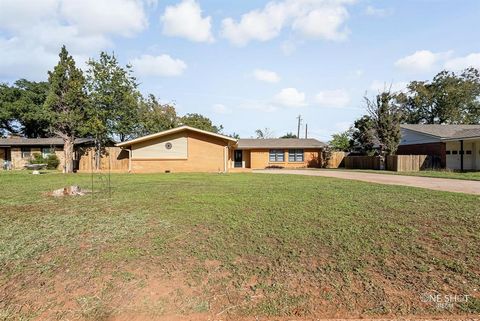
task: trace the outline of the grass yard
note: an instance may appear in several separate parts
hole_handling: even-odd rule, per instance
[[[66,176],[56,173],[39,175],[17,172],[0,174],[0,320],[59,319],[166,319],[233,319],[256,317],[369,317],[401,315],[430,316],[475,315],[480,314],[480,198],[476,196],[318,177],[257,174],[205,174],[111,175],[111,196],[106,188],[107,176],[95,175],[93,195],[53,199],[44,193],[73,183],[90,189],[91,175],[79,174]],[[436,295],[469,295],[466,300],[458,300],[451,305],[438,305],[432,301]]]

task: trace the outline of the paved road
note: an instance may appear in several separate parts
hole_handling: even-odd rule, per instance
[[[406,176],[387,174],[382,174],[334,170],[309,170],[268,169],[264,170],[255,170],[254,173],[283,174],[291,174],[313,176],[319,176],[355,180],[392,185],[399,185],[423,188],[436,190],[472,194],[480,195],[480,181],[475,181],[452,179],[436,178],[412,176]]]

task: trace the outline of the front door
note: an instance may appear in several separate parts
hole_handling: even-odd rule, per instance
[[[234,153],[234,167],[237,168],[241,168],[242,166],[242,150],[235,150]]]

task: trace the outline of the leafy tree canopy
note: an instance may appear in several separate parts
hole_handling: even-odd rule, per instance
[[[86,74],[87,86],[90,102],[87,112],[89,120],[88,124],[90,133],[95,137],[101,140],[105,140],[109,137],[114,137],[122,141],[132,138],[138,123],[139,104],[141,95],[137,88],[136,78],[132,74],[131,67],[128,65],[124,67],[120,66],[115,56],[101,51],[99,60],[90,59],[87,63],[89,67]]]
[[[73,146],[75,138],[87,131],[86,114],[86,107],[88,103],[88,97],[85,88],[85,79],[81,70],[76,67],[74,59],[63,46],[59,55],[59,62],[49,74],[49,89],[44,106],[51,122],[51,129],[54,134],[60,136],[64,141],[65,163],[65,172],[69,173],[73,172]]]
[[[214,133],[218,133],[222,132],[223,128],[222,124],[218,126],[214,125],[210,119],[200,114],[194,113],[189,113],[184,116],[179,118],[179,122],[181,125],[185,125],[199,129],[212,132]]]
[[[365,115],[355,121],[351,133],[350,147],[352,152],[368,155],[373,155],[375,151],[374,148],[376,140],[375,135],[374,122],[370,116]]]
[[[352,132],[348,130],[340,133],[333,134],[332,137],[331,142],[330,140],[329,145],[333,150],[340,151],[349,151],[350,147],[351,133]]]
[[[419,123],[430,124],[476,124],[480,123],[480,71],[474,68],[468,68],[460,74],[447,71],[442,71],[435,76],[432,81],[413,81],[409,84],[407,93],[401,93],[396,96],[396,100],[402,107],[405,122],[415,124]]]
[[[49,136],[49,129],[50,125],[49,116],[44,107],[44,104],[49,87],[47,82],[34,82],[23,79],[15,81],[13,87],[6,84],[0,84],[0,134],[4,135],[8,133],[16,134],[20,134],[26,137],[32,138]]]
[[[395,99],[395,96],[389,92],[385,92],[376,96],[375,100],[371,100],[365,97],[366,106],[371,118],[376,135],[380,144],[380,150],[382,155],[391,155],[395,153],[401,140],[400,124],[403,116],[400,108]]]
[[[154,95],[150,94],[147,99],[142,99],[139,112],[139,126],[137,136],[141,136],[150,134],[174,128],[177,126],[178,122],[177,114],[174,106],[167,104],[161,104]]]
[[[279,138],[297,138],[297,135],[296,135],[291,132],[289,132],[284,135]]]

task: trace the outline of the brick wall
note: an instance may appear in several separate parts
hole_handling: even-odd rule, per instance
[[[224,154],[226,151],[227,142],[221,139],[200,133],[185,130],[182,134],[188,138],[188,155],[187,159],[152,159],[132,158],[132,171],[136,173],[161,172],[167,171],[176,172],[222,172],[225,168],[225,158]]]
[[[398,147],[397,154],[400,155],[427,155],[439,157],[441,162],[441,167],[444,168],[446,167],[446,144],[441,142],[435,143],[418,144],[406,145],[402,145]]]
[[[304,149],[304,162],[288,162],[288,149],[284,149],[284,162],[269,162],[269,149],[255,149],[250,151],[250,163],[252,169],[263,169],[269,166],[278,166],[286,168],[294,168],[317,167],[321,167],[321,151],[318,149]]]

